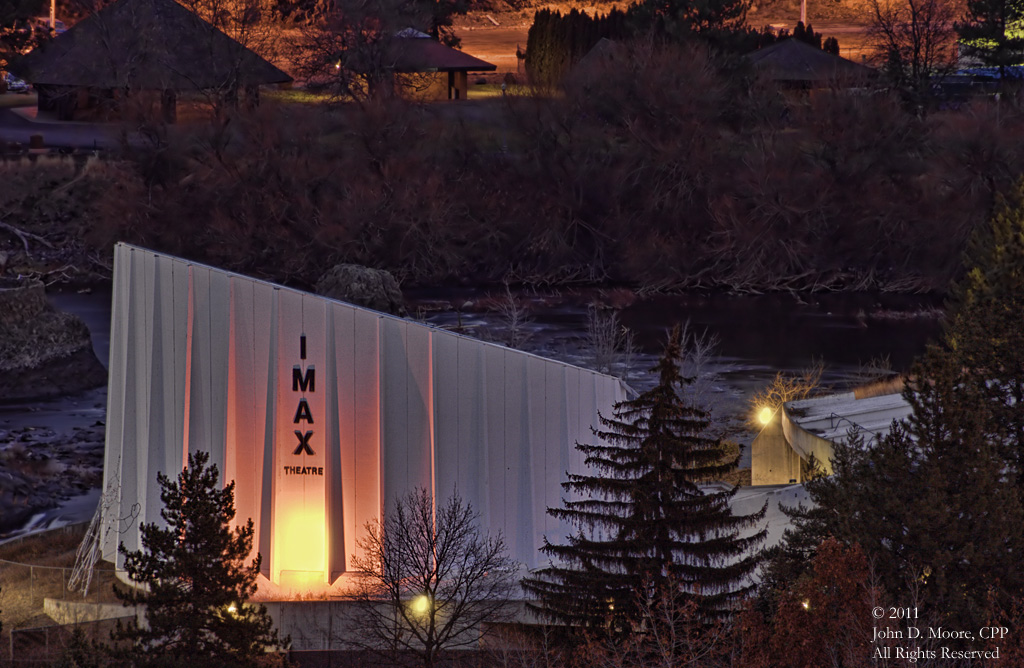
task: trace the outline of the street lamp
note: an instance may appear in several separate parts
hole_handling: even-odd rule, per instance
[[[430,597],[426,594],[422,594],[414,599],[411,604],[412,611],[420,616],[426,616],[431,608],[431,602]]]

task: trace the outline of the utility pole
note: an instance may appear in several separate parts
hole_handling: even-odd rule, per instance
[[[56,20],[55,13],[55,0],[50,0],[49,25],[51,31],[55,31]]]
[[[807,18],[806,14],[807,8],[807,0],[801,0],[800,18],[800,22],[802,22],[806,29],[807,23]],[[51,0],[51,6],[52,8],[52,3],[56,0]],[[52,15],[52,9],[51,11],[51,17]]]

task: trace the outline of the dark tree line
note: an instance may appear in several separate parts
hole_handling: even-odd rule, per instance
[[[661,288],[945,290],[961,265],[961,251],[999,192],[1006,192],[1024,169],[1024,108],[1016,95],[920,117],[895,95],[827,92],[792,105],[776,88],[700,45],[666,45],[646,40],[623,42],[619,62],[580,73],[556,96],[510,96],[454,122],[461,108],[419,107],[395,101],[332,113],[313,107],[264,105],[254,113],[238,112],[227,151],[206,149],[201,130],[178,129],[199,139],[96,164],[63,195],[83,192],[81,234],[104,253],[116,237],[241,271],[309,285],[336,262],[355,262],[389,269],[411,283],[518,281],[553,283],[610,281]],[[45,213],[26,196],[9,213],[10,224],[25,225]]]
[[[558,84],[570,67],[581,60],[601,39],[620,40],[628,37],[631,32],[627,23],[627,14],[616,8],[605,14],[598,14],[592,17],[574,8],[566,15],[557,10],[543,9],[536,12],[528,33],[525,65],[531,81],[537,85],[548,86]]]
[[[767,27],[759,31],[746,26],[743,4],[734,1],[693,4],[649,1],[632,5],[625,12],[614,7],[609,13],[589,15],[574,8],[565,15],[557,10],[544,9],[536,11],[528,35],[525,64],[532,83],[541,86],[553,86],[561,83],[572,68],[582,61],[602,39],[618,42],[642,37],[668,43],[697,40],[718,49],[742,53],[766,46],[791,37],[834,55],[839,55],[839,42],[833,37],[826,38],[799,21],[791,34],[788,30],[776,32]]]

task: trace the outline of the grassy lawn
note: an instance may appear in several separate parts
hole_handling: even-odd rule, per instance
[[[502,96],[501,84],[487,83],[489,84],[481,84],[469,85],[467,92],[467,99],[474,100],[474,99],[497,98]]]
[[[329,95],[319,93],[315,93],[299,88],[291,88],[293,89],[261,90],[260,95],[264,99],[280,103],[314,105],[328,103],[331,99]]]

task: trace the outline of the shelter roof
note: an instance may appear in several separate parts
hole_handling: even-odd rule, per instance
[[[794,38],[790,38],[750,53],[746,57],[756,69],[766,72],[771,79],[779,81],[814,83],[826,83],[838,80],[865,79],[873,73],[873,69],[849,60],[829,53]]]
[[[603,37],[580,59],[576,67],[585,66],[589,66],[591,63],[602,64],[610,62],[620,62],[625,60],[628,56],[627,49],[619,42]]]
[[[900,393],[887,394],[859,399],[853,391],[791,402],[785,405],[791,419],[804,430],[833,442],[845,442],[851,429],[878,437],[888,432],[894,420],[902,420],[910,416],[913,408]]]
[[[401,73],[438,71],[443,72],[495,71],[497,66],[458,50],[447,46],[422,33],[411,30],[404,30],[391,41],[393,70]]]
[[[292,80],[290,76],[174,0],[118,0],[30,53],[16,65],[15,69],[21,77],[35,84],[77,86],[113,89],[117,88],[194,90],[288,82]]]

